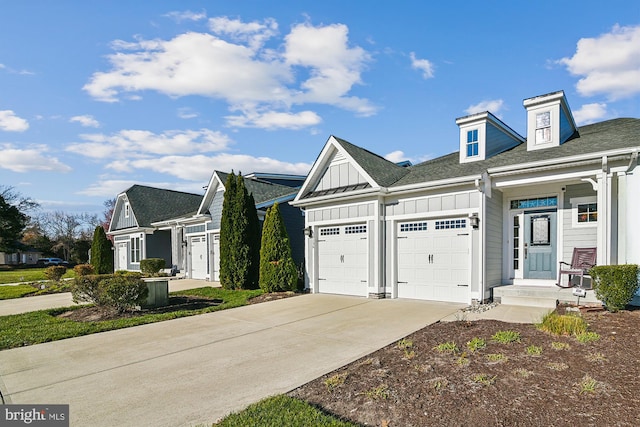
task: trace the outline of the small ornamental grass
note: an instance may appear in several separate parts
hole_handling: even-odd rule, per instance
[[[473,352],[486,348],[486,342],[483,338],[474,337],[466,344],[467,348],[472,352]]]
[[[389,398],[390,394],[389,390],[387,385],[383,384],[370,390],[365,391],[363,394],[368,398],[374,400],[381,400],[379,399],[385,400]]]
[[[492,337],[492,341],[497,343],[504,344],[508,344],[513,343],[520,342],[520,333],[516,331],[508,330],[504,331],[499,331],[495,333]]]
[[[542,347],[533,345],[531,345],[527,347],[526,350],[527,355],[534,356],[539,356],[541,355],[543,350]]]
[[[434,349],[435,350],[441,353],[450,353],[454,354],[458,353],[458,348],[455,342],[444,342],[446,343],[442,343],[435,346]]]
[[[594,332],[584,332],[576,335],[576,340],[581,343],[583,344],[587,344],[596,341],[600,339],[600,335],[598,333]]]
[[[594,393],[599,384],[598,381],[597,381],[590,376],[589,375],[585,375],[582,379],[578,385],[578,386],[580,390],[580,394],[589,393]]]
[[[474,383],[480,384],[488,386],[493,384],[498,376],[491,376],[487,374],[475,374],[472,379]]]
[[[573,314],[567,314],[561,315],[555,312],[550,312],[543,316],[542,321],[535,326],[540,330],[556,335],[576,335],[587,331],[588,325],[586,321],[581,316]]]
[[[345,381],[348,376],[348,372],[343,372],[345,373],[336,374],[328,378],[324,381],[324,383],[327,389],[327,391],[331,392],[336,388],[344,384]]]

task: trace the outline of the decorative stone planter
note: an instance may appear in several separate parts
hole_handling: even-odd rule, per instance
[[[143,279],[147,285],[148,293],[146,304],[147,307],[159,307],[168,305],[169,301],[168,290],[168,279],[165,277],[160,277],[158,278],[145,278]]]

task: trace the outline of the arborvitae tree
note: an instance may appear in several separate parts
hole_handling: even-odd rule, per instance
[[[266,292],[288,291],[296,289],[297,283],[297,270],[291,254],[291,250],[289,238],[280,211],[278,203],[276,203],[268,209],[263,226],[261,247],[260,252],[260,271],[259,282],[260,288]]]
[[[90,262],[94,269],[94,274],[109,274],[114,272],[114,261],[111,241],[109,241],[102,226],[97,226],[94,231],[91,249],[91,258]]]
[[[235,205],[236,183],[237,183],[236,176],[233,171],[227,177],[225,184],[225,188],[220,229],[220,255],[219,259],[220,265],[220,281],[223,288],[228,289],[234,289],[234,263],[235,237],[236,232],[235,221],[238,215]]]

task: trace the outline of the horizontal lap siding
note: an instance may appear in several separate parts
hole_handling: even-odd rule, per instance
[[[486,197],[486,215],[484,219],[485,223],[485,252],[484,254],[486,261],[485,265],[486,289],[501,285],[502,281],[503,245],[506,244],[503,235],[503,228],[502,223],[503,213],[503,197],[501,192],[494,190],[491,197]]]
[[[596,196],[596,192],[592,188],[590,184],[581,184],[579,185],[571,185],[566,187],[564,199],[564,209],[562,213],[563,239],[562,261],[567,262],[571,262],[574,247],[597,247],[597,227],[573,227],[573,208],[570,202],[571,198]]]

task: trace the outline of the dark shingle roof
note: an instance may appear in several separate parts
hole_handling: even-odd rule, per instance
[[[453,153],[406,168],[410,173],[393,183],[393,187],[481,174],[485,170],[497,167],[522,164],[586,154],[631,147],[640,147],[640,119],[630,118],[620,118],[580,127],[576,135],[558,147],[532,151],[528,151],[526,142],[483,161],[459,164],[459,152]]]
[[[334,137],[349,154],[371,177],[377,184],[383,187],[390,186],[409,173],[407,168],[398,165],[380,156],[362,148],[352,144],[345,140],[334,136]]]
[[[281,198],[288,195],[297,194],[298,189],[283,185],[271,183],[267,181],[254,178],[249,178],[243,177],[247,191],[253,195],[256,205]],[[224,172],[216,171],[217,174],[224,185],[229,174]]]
[[[151,223],[187,215],[188,214],[195,214],[202,200],[202,195],[182,192],[138,185],[134,185],[125,191],[132,210],[140,227],[149,227]]]

